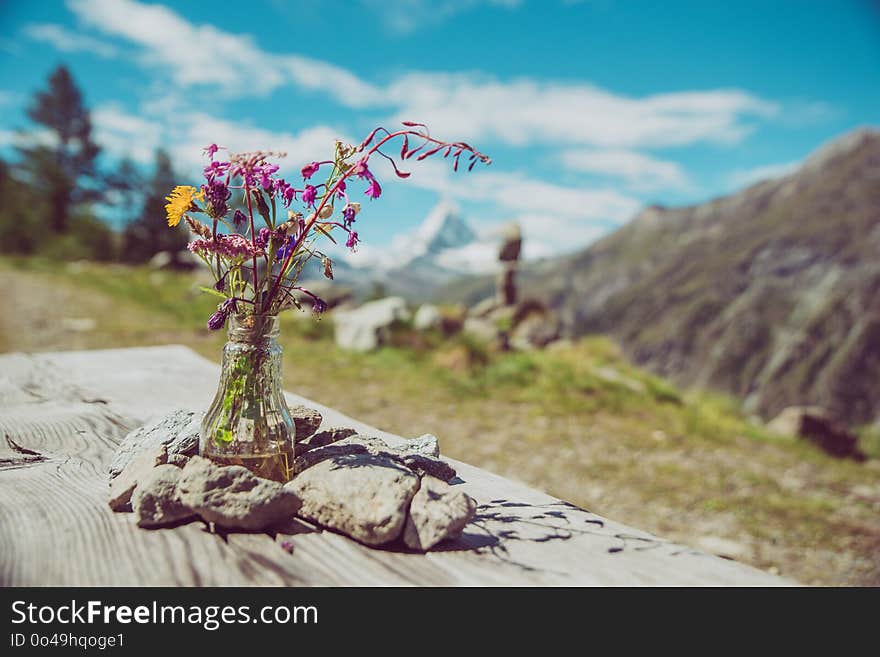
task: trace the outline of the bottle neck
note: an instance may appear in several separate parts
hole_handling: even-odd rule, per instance
[[[227,335],[229,341],[246,344],[252,344],[267,343],[276,341],[280,334],[280,323],[277,315],[254,315],[240,316],[230,315],[228,322]]]

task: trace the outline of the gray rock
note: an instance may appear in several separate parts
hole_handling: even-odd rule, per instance
[[[140,482],[132,496],[132,508],[135,514],[138,526],[145,528],[153,528],[196,518],[196,514],[180,500],[178,485],[183,470],[173,465],[165,464],[154,467],[147,477]]]
[[[478,318],[487,316],[498,308],[500,304],[498,300],[495,296],[491,296],[482,300],[469,309],[468,314],[472,317],[476,317]]]
[[[367,446],[359,443],[345,443],[345,441],[339,441],[344,444],[337,443],[328,445],[310,450],[298,456],[294,460],[292,470],[296,473],[300,473],[327,459],[340,456],[346,456],[362,454],[367,454],[368,450]]]
[[[174,454],[170,456],[169,455],[167,463],[175,466],[179,468],[183,468],[189,460],[191,456],[187,456],[180,454]]]
[[[431,457],[438,458],[440,455],[439,443],[437,437],[431,434],[424,434],[416,438],[408,440],[404,445],[394,449],[403,454],[416,454]]]
[[[414,328],[418,330],[428,330],[440,328],[442,324],[443,320],[442,314],[436,306],[429,304],[422,304],[414,315],[413,324]]]
[[[200,426],[203,415],[183,409],[177,409],[153,423],[138,428],[129,433],[117,447],[109,468],[111,478],[117,477],[122,470],[143,450],[163,444],[166,445],[168,457],[176,455],[190,456],[198,453]]]
[[[148,266],[152,269],[167,269],[171,267],[174,259],[172,253],[168,251],[159,251],[152,256],[148,262]]]
[[[477,505],[473,499],[461,490],[450,486],[445,482],[430,476],[422,477],[420,488],[412,499],[403,534],[404,543],[410,548],[422,551],[427,551],[444,540],[457,538],[470,520],[474,517]]]
[[[242,466],[219,466],[204,458],[196,456],[191,458],[181,472],[178,486],[181,501],[205,520],[226,528],[237,528],[251,530],[259,530],[279,521],[292,517],[300,507],[300,501],[297,496],[277,482],[259,478]]]
[[[345,534],[365,544],[373,546],[387,543],[398,538],[402,532],[410,503],[419,486],[419,477],[409,469],[384,456],[368,454],[342,454],[323,460],[301,473],[285,485],[285,489],[290,491],[302,501],[300,516]]]
[[[294,421],[296,434],[295,437],[296,441],[304,440],[316,432],[323,420],[322,414],[316,410],[301,405],[290,408],[291,416]]]
[[[456,471],[447,463],[433,456],[440,453],[436,437],[428,434],[412,440],[398,447],[390,446],[378,437],[356,434],[325,446],[312,449],[298,456],[294,462],[294,472],[302,472],[326,459],[340,456],[364,454],[383,456],[420,474],[428,474],[447,481],[456,476]]]
[[[167,457],[167,451],[166,444],[160,444],[147,447],[137,454],[126,465],[119,475],[112,479],[110,483],[110,490],[109,505],[112,510],[117,511],[127,510],[133,494],[140,482],[147,478],[156,466],[166,463]]]
[[[769,430],[787,437],[798,437],[813,443],[832,456],[843,458],[848,457],[862,462],[866,457],[859,447],[858,436],[851,432],[839,421],[821,408],[796,406],[786,408],[766,426]]]
[[[496,324],[482,317],[467,317],[464,322],[463,331],[480,339],[487,342],[494,342],[498,337],[499,330]]]
[[[408,454],[397,457],[398,461],[421,475],[433,476],[446,482],[454,478],[457,474],[456,470],[446,462],[442,460],[425,456],[418,454]]]
[[[356,429],[335,427],[316,433],[303,441],[297,441],[297,453],[301,454],[313,449],[331,444],[357,434]]]
[[[409,313],[406,302],[402,297],[389,297],[366,303],[356,309],[348,311],[338,311],[334,313],[335,336],[336,344],[340,347],[357,351],[370,351],[388,342],[391,327],[395,322],[409,319]]]

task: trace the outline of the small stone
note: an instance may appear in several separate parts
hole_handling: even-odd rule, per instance
[[[296,476],[284,486],[302,501],[300,516],[345,534],[365,544],[373,546],[387,543],[398,538],[402,532],[410,502],[419,487],[419,477],[410,470],[385,456],[368,454],[340,454],[324,460]]]
[[[182,470],[178,486],[181,501],[204,520],[226,528],[237,528],[251,530],[263,529],[271,524],[292,517],[300,507],[300,501],[295,494],[283,487],[280,483],[257,477],[246,468],[239,466],[219,466],[207,459],[197,456],[191,458]]]
[[[109,467],[110,477],[114,478],[139,454],[149,448],[162,444],[166,445],[168,457],[176,454],[191,456],[198,453],[200,429],[203,414],[181,409],[177,409],[156,421],[133,430],[119,444]]]
[[[403,535],[404,544],[415,550],[427,551],[442,541],[459,537],[465,526],[474,517],[477,506],[475,501],[461,490],[450,486],[445,482],[430,476],[422,477],[420,488],[413,498],[407,518]]]
[[[190,459],[190,456],[186,456],[181,454],[173,454],[168,457],[167,463],[175,466],[179,468],[183,468]]]
[[[313,449],[331,444],[357,434],[356,429],[348,428],[335,427],[314,434],[309,438],[303,441],[298,440],[296,445],[297,453],[301,454]]]
[[[300,405],[290,408],[291,416],[295,424],[295,437],[296,441],[301,441],[311,436],[317,431],[323,420],[322,414],[315,410],[305,406]]]
[[[424,435],[409,440],[402,446],[395,449],[404,454],[417,454],[437,458],[440,456],[440,451],[437,437],[431,434],[422,434]]]
[[[178,485],[183,470],[173,465],[165,464],[155,467],[145,479],[139,483],[132,496],[132,507],[136,517],[138,526],[145,528],[154,528],[196,518],[195,513],[180,500]]]
[[[336,443],[313,449],[298,456],[294,459],[292,470],[296,473],[300,473],[327,459],[339,456],[345,456],[361,454],[367,454],[368,450],[366,446],[362,444],[352,443],[346,443],[343,439],[342,444]]]
[[[446,482],[456,477],[457,473],[455,469],[446,462],[442,460],[417,454],[408,454],[399,458],[400,462],[421,475],[428,475],[442,480]]]
[[[430,304],[424,304],[420,306],[413,319],[413,325],[415,329],[424,331],[439,328],[442,323],[443,317],[438,307]]]
[[[409,320],[410,316],[405,299],[401,297],[387,297],[382,299],[368,302],[353,310],[343,311],[337,310],[334,315],[335,339],[337,346],[346,349],[358,351],[370,351],[388,343],[391,336],[391,330],[396,322]]]
[[[157,466],[167,462],[167,446],[161,443],[153,446],[147,447],[126,464],[125,468],[110,483],[110,494],[109,505],[112,510],[117,511],[127,510],[133,494],[140,482],[150,475],[151,471]]]
[[[428,474],[447,481],[456,476],[456,471],[447,463],[433,456],[440,453],[436,437],[428,434],[409,441],[398,447],[392,447],[378,437],[361,434],[356,434],[322,447],[313,448],[294,459],[294,472],[301,472],[329,458],[347,455],[368,454],[384,456],[421,474]]]

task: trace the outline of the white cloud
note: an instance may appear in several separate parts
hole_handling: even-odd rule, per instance
[[[680,165],[672,161],[662,160],[634,151],[622,150],[569,150],[561,153],[560,160],[569,170],[612,177],[621,179],[631,188],[641,191],[648,191],[660,189],[686,189],[691,184],[687,175]]]
[[[791,173],[801,164],[797,161],[763,165],[747,169],[740,169],[732,171],[727,177],[728,184],[732,187],[744,187],[765,180],[782,177]]]
[[[348,71],[329,63],[294,54],[276,55],[260,49],[249,35],[235,35],[208,24],[194,25],[167,7],[140,3],[133,0],[68,0],[68,5],[82,22],[107,34],[127,40],[140,47],[140,59],[143,64],[165,70],[176,84],[186,87],[198,85],[215,85],[228,95],[266,94],[279,87],[290,84],[332,95],[344,105],[355,107],[374,102],[378,97],[377,90]]]
[[[402,75],[383,88],[364,81],[350,71],[330,63],[293,53],[275,54],[263,50],[249,35],[228,33],[209,24],[195,25],[165,6],[143,4],[133,0],[67,0],[70,7],[84,24],[137,45],[141,63],[164,71],[178,87],[215,86],[227,95],[264,94],[287,85],[327,94],[346,107],[395,107],[395,119],[424,121],[439,133],[486,141],[497,140],[517,146],[537,144],[586,144],[609,149],[628,149],[685,145],[700,142],[738,142],[753,129],[755,120],[774,116],[780,111],[778,105],[740,90],[689,91],[638,97],[622,96],[585,83],[559,83],[522,79],[506,81],[478,74],[412,72]],[[445,11],[442,1],[430,11]],[[449,2],[451,8],[462,3]]]
[[[528,259],[537,259],[572,252],[585,247],[610,231],[611,226],[599,223],[586,221],[577,218],[538,213],[530,213],[517,216],[513,219],[520,224],[523,234],[523,258]]]
[[[522,4],[522,0],[396,0],[392,2],[385,0],[360,0],[372,12],[378,15],[387,28],[398,33],[407,34],[423,27],[440,24],[456,15],[470,10],[480,6],[489,6],[500,7],[509,9],[518,7]]]
[[[153,161],[155,150],[162,141],[163,127],[160,123],[127,113],[114,103],[97,107],[91,114],[95,131],[95,140],[116,157],[128,157],[139,163],[145,164]]]
[[[105,58],[111,58],[117,56],[117,50],[113,45],[90,36],[73,32],[58,24],[41,23],[43,24],[28,24],[23,30],[25,35],[34,40],[51,44],[58,50],[69,53],[82,51],[89,52]]]
[[[627,148],[677,146],[706,141],[725,143],[738,142],[753,129],[748,119],[765,118],[778,113],[777,105],[739,90],[670,93],[634,98],[618,95],[587,84],[564,84],[523,79],[506,82],[482,75],[414,72],[400,77],[389,86],[388,95],[400,108],[395,117],[400,120],[417,120],[427,123],[440,134],[453,134],[468,139],[496,138],[506,143],[519,146],[542,143],[589,144],[606,148]]]
[[[287,157],[280,162],[283,172],[297,172],[306,163],[323,154],[332,155],[334,142],[337,138],[345,139],[345,135],[328,126],[318,125],[306,128],[297,133],[274,131],[213,117],[203,113],[194,112],[181,116],[174,130],[178,137],[170,149],[176,161],[190,169],[204,166],[205,161],[201,150],[210,143],[216,143],[234,152],[258,150],[270,150],[287,152]]]
[[[581,219],[621,222],[633,215],[641,206],[640,201],[611,188],[585,189],[559,185],[532,178],[517,172],[494,171],[490,169],[477,168],[472,172],[452,173],[448,160],[426,160],[414,163],[409,169],[414,173],[408,184],[433,191],[450,198],[473,201],[491,202],[508,212],[521,213],[551,214]]]
[[[199,172],[206,162],[202,153],[203,148],[210,143],[218,143],[233,152],[257,150],[285,151],[288,157],[280,162],[285,170],[293,172],[322,153],[332,154],[335,138],[346,139],[344,134],[328,126],[320,125],[309,127],[297,133],[269,130],[219,118],[197,111],[177,112],[150,117],[128,113],[116,104],[99,106],[92,114],[97,141],[117,157],[127,156],[141,163],[151,162],[156,148],[164,145],[169,151],[175,164],[180,170],[190,173]]]

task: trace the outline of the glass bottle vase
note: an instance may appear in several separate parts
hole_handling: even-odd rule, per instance
[[[221,376],[216,395],[202,422],[200,446],[201,455],[221,465],[243,465],[260,477],[284,482],[290,479],[295,447],[295,426],[283,394],[281,370],[282,349],[277,340],[280,332],[278,316],[251,316],[237,317],[233,314],[229,316],[227,333],[228,339],[223,351]]]

